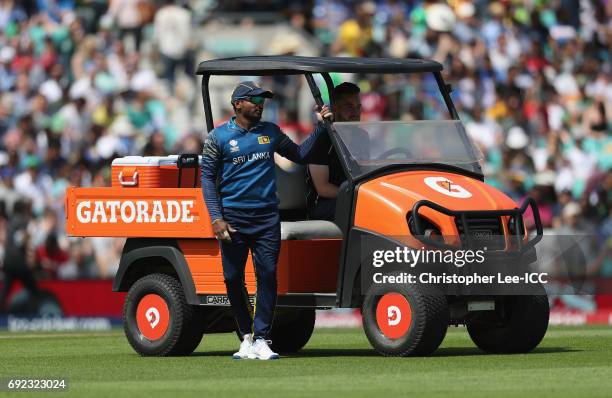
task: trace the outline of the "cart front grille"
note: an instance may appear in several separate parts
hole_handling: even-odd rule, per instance
[[[505,241],[501,219],[501,217],[482,217],[466,216],[464,223],[461,216],[455,216],[455,224],[457,228],[460,239],[464,246],[481,249],[485,247],[489,250],[503,250],[505,246]]]

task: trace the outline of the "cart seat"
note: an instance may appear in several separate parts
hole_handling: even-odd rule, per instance
[[[281,222],[281,240],[304,240],[319,239],[342,238],[342,233],[338,226],[332,222],[323,220],[311,220],[307,221],[285,221]]]
[[[306,198],[307,194],[306,171],[306,167],[291,162],[283,158],[283,164],[276,164],[276,179],[277,197],[279,200],[279,208],[281,221],[298,221],[307,219],[307,205]]]

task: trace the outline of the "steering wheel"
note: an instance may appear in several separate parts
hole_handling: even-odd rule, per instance
[[[397,154],[401,154],[405,155],[406,160],[407,159],[412,157],[412,153],[407,149],[402,147],[396,147],[398,148],[393,148],[386,151],[380,155],[377,159],[378,160],[388,159],[392,156]]]

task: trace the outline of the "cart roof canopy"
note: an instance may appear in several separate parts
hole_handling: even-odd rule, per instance
[[[203,75],[278,75],[312,73],[328,73],[332,72],[351,73],[400,73],[423,72],[438,72],[442,70],[442,66],[439,62],[417,59],[371,58],[327,57],[277,56],[249,56],[245,57],[239,57],[218,59],[200,62],[196,74]]]

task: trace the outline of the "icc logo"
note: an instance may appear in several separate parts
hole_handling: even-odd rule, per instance
[[[389,326],[394,326],[398,325],[401,321],[402,317],[399,307],[393,305],[388,307],[387,312],[388,318],[388,322]]]
[[[154,307],[151,307],[146,311],[145,315],[153,330],[156,326],[157,326],[160,320],[160,315],[158,310]]]
[[[240,150],[237,140],[230,140],[229,143],[231,147],[230,148],[230,152],[236,152]]]

